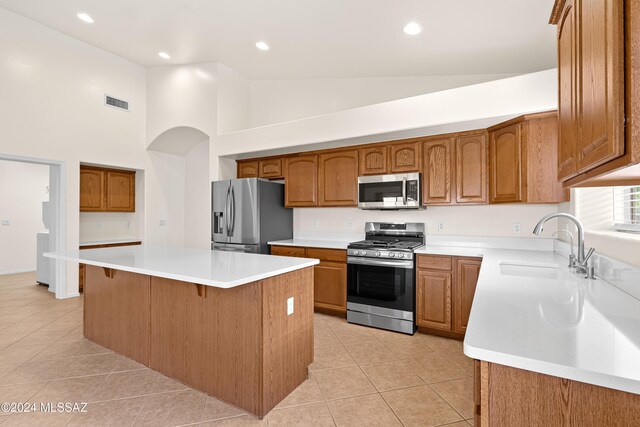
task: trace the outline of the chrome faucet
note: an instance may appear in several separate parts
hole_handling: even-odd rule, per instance
[[[552,237],[554,237],[560,233],[566,233],[570,238],[570,249],[569,262],[568,266],[571,270],[572,272],[575,270],[576,266],[576,259],[574,251],[574,237],[572,233],[565,229],[559,229],[552,234]]]
[[[577,272],[585,273],[592,278],[593,274],[592,268],[588,268],[588,261],[594,252],[595,248],[590,248],[587,254],[585,256],[584,241],[584,229],[579,219],[572,215],[565,213],[552,213],[543,217],[534,228],[533,233],[539,235],[542,233],[544,224],[550,219],[555,218],[566,218],[574,223],[577,229],[577,239],[578,247],[576,263]]]

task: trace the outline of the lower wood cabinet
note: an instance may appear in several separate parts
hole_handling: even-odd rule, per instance
[[[346,251],[342,250],[319,248],[309,248],[285,246],[274,246],[271,246],[271,255],[315,258],[320,260],[320,264],[314,266],[314,308],[325,309],[346,314],[347,271],[346,256]]]
[[[454,257],[430,255],[418,255],[416,285],[416,322],[419,327],[446,332],[459,336],[465,334],[481,263],[481,258]]]
[[[481,427],[498,426],[571,426],[590,427],[613,426],[637,426],[640,419],[640,395],[539,373],[483,361],[476,360],[474,374],[475,426]]]

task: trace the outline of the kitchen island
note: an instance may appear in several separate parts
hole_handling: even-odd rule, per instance
[[[144,365],[260,417],[265,415],[307,378],[307,367],[313,360],[313,266],[319,261],[310,259],[179,248],[144,246],[131,246],[45,254],[51,258],[87,264],[84,296],[84,334],[87,339],[135,360]]]

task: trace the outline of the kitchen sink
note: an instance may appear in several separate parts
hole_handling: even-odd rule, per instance
[[[560,268],[557,264],[516,262],[506,261],[499,262],[500,268],[500,273],[504,275],[550,279],[555,279],[566,278],[569,273]]]

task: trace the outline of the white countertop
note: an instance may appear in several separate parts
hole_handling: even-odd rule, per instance
[[[352,241],[332,240],[310,239],[298,239],[294,238],[285,240],[273,241],[268,242],[269,245],[288,246],[321,248],[336,249],[341,249],[346,250],[348,244]]]
[[[108,248],[77,250],[60,253],[45,253],[46,257],[148,275],[222,288],[230,288],[315,265],[320,262],[315,259],[276,256],[198,249],[138,245]]]
[[[482,256],[483,260],[464,343],[464,352],[468,357],[619,390],[640,394],[640,301],[603,280],[590,281],[569,273],[566,258],[550,251],[512,250],[499,249],[427,246],[415,252],[422,253],[461,256]]]
[[[98,245],[111,244],[121,244],[126,243],[141,242],[143,239],[135,238],[121,238],[119,239],[111,239],[91,241],[84,241],[79,243],[79,247]]]

